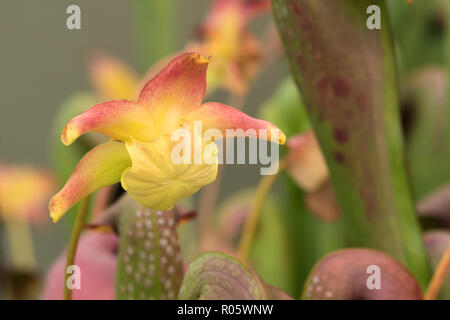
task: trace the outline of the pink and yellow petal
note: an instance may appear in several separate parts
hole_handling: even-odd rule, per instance
[[[72,207],[83,198],[105,186],[111,185],[118,182],[124,170],[131,165],[131,161],[125,146],[122,142],[111,141],[97,146],[87,153],[80,161],[71,176],[66,183],[62,190],[57,193],[51,200],[49,205],[50,215],[55,223]]]
[[[213,182],[217,176],[217,149],[214,155],[216,158],[211,164],[204,163],[198,164],[186,164],[174,162],[172,158],[172,153],[175,143],[166,137],[152,143],[143,143],[137,142],[127,143],[127,148],[132,160],[132,167],[127,169],[123,174],[121,181],[123,187],[134,200],[147,207],[156,210],[168,210],[172,208],[179,199],[190,196],[196,192],[202,187]]]
[[[77,138],[85,133],[93,131],[105,134],[116,140],[127,141],[131,139],[135,139],[145,141],[150,141],[155,138],[155,134],[150,115],[145,108],[134,102],[126,100],[116,100],[99,104],[92,107],[85,112],[69,121],[63,130],[61,139],[64,144],[69,145],[74,142]]]
[[[138,100],[142,90],[149,81],[150,81],[162,71],[173,59],[177,57],[180,53],[174,53],[163,57],[153,64],[140,79],[135,92],[133,96],[137,98],[134,100]],[[200,51],[192,50],[188,50],[186,51],[198,52]]]
[[[224,137],[239,136],[257,137],[278,143],[282,145],[286,142],[286,137],[284,133],[273,124],[267,121],[258,119],[251,117],[236,109],[226,105],[218,103],[206,103],[191,112],[188,116],[189,121],[201,121],[202,123],[203,130],[213,129],[217,129],[221,131]]]
[[[289,151],[287,158],[287,168],[289,172],[298,185],[307,191],[316,191],[321,185],[327,181],[329,177],[327,165],[324,158],[319,145],[312,131],[310,131],[296,136],[289,139],[288,143]]]
[[[191,110],[201,104],[205,94],[206,86],[206,73],[209,60],[196,53],[185,53],[178,56],[174,59],[157,75],[145,85],[141,92],[139,99],[139,103],[147,108],[151,114],[153,119],[162,131],[169,131],[176,128],[178,120]]]
[[[226,63],[220,56],[215,53],[207,43],[194,42],[190,43],[186,46],[186,50],[192,52],[197,52],[204,56],[209,56],[213,57],[209,63],[207,72],[206,77],[207,86],[205,95],[208,96],[224,83]]]
[[[138,77],[133,70],[123,63],[109,56],[102,54],[96,54],[90,62],[90,66],[89,68],[91,81],[96,90],[103,99],[110,100],[133,99],[139,82]]]

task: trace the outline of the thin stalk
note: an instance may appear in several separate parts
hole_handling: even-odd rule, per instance
[[[200,242],[201,240],[206,238],[211,230],[212,224],[212,214],[214,211],[219,193],[220,186],[225,168],[223,164],[218,166],[218,171],[216,180],[211,184],[207,186],[203,189],[201,193],[199,202],[198,219],[198,226],[200,238]]]
[[[137,47],[139,55],[139,64],[142,72],[146,72],[148,68],[162,58],[172,53],[175,49],[175,36],[176,14],[175,1],[171,0],[134,0],[133,2],[135,29],[135,33],[137,37]]]
[[[261,211],[262,206],[272,186],[281,172],[283,171],[286,165],[284,160],[280,161],[279,169],[277,173],[273,175],[267,175],[262,178],[258,186],[251,205],[249,211],[244,228],[237,250],[237,256],[241,261],[245,263],[248,257],[252,243],[258,223]]]
[[[424,296],[424,300],[434,300],[437,296],[450,268],[450,244],[438,265],[433,276],[429,286]]]
[[[11,250],[11,256],[14,267],[20,270],[24,270],[29,271],[35,269],[36,265],[35,253],[33,245],[32,234],[30,226],[28,222],[16,221],[9,221],[5,222]]]
[[[76,253],[80,236],[82,231],[83,231],[88,211],[90,195],[81,200],[78,206],[77,214],[71,237],[67,251],[66,266],[64,272],[64,300],[72,300],[72,291],[67,285],[67,281],[70,275],[66,271],[70,265],[74,265],[75,261]]]

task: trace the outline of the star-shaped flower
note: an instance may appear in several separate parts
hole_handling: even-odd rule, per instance
[[[68,146],[84,133],[95,131],[108,135],[112,140],[97,146],[87,153],[80,162],[62,190],[51,199],[49,207],[52,220],[57,221],[75,204],[84,197],[103,187],[120,181],[123,187],[134,200],[151,209],[160,210],[170,210],[178,199],[192,195],[202,187],[214,181],[217,174],[217,148],[212,140],[204,139],[203,134],[207,129],[218,129],[225,137],[230,135],[229,129],[244,129],[234,134],[244,134],[247,129],[253,129],[257,137],[263,128],[267,133],[267,139],[284,145],[286,137],[279,129],[269,122],[252,118],[233,108],[219,103],[202,103],[206,88],[206,73],[209,60],[195,53],[184,53],[172,60],[169,65],[146,84],[140,94],[137,102],[126,100],[115,100],[96,105],[69,121],[62,133],[62,142]],[[172,140],[172,134],[178,129],[183,128],[192,133],[196,121],[201,121],[203,131],[193,135],[196,143],[203,145],[201,150],[203,157],[211,160],[198,163],[177,163],[173,161],[173,153],[179,143]]]
[[[247,89],[249,81],[255,77],[262,61],[263,55],[263,51],[262,46],[257,38],[247,31],[246,27],[249,21],[264,12],[268,12],[270,8],[270,2],[266,0],[214,0],[212,6],[211,10],[204,23],[201,25],[199,34],[201,38],[200,42],[191,44],[188,49],[215,57],[214,61],[211,65],[208,77],[209,91],[219,87],[225,88],[238,95],[242,95]]]

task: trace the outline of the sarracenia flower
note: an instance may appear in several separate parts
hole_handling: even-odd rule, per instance
[[[252,118],[233,108],[219,103],[202,103],[206,88],[206,73],[209,60],[195,53],[184,53],[175,58],[158,74],[145,85],[140,94],[137,102],[122,100],[110,101],[96,105],[69,121],[62,133],[63,144],[69,145],[85,132],[96,131],[110,136],[113,140],[96,146],[83,157],[62,190],[51,199],[49,207],[52,220],[57,221],[75,204],[84,197],[103,187],[120,181],[123,187],[134,200],[151,209],[160,210],[170,210],[178,199],[192,195],[202,187],[214,181],[217,174],[217,148],[212,140],[202,140],[203,133],[209,129],[218,129],[224,136],[252,131],[257,137],[263,128],[267,134],[260,136],[284,145],[286,139],[284,134],[270,122]],[[201,142],[204,157],[212,160],[198,163],[174,162],[172,155],[179,143],[173,141],[172,134],[177,129],[184,128],[191,133],[197,121],[201,121],[202,127],[200,141],[194,141],[194,145]],[[231,133],[229,129],[241,129]]]
[[[246,30],[246,26],[250,20],[259,14],[270,11],[270,2],[266,0],[214,0],[212,6],[211,10],[205,22],[201,25],[199,34],[201,38],[201,42],[189,45],[188,49],[215,57],[214,61],[211,65],[208,75],[208,80],[209,90],[213,90],[217,87],[222,87],[227,89],[236,94],[241,95],[247,90],[248,82],[255,77],[263,58],[263,51],[262,46],[256,37]]]
[[[56,182],[53,176],[48,171],[27,166],[0,164],[0,215],[3,220],[10,221],[16,221],[39,222],[43,221],[46,214],[46,204],[51,195],[56,190]]]
[[[139,79],[136,73],[131,68],[121,61],[103,53],[96,53],[90,61],[89,66],[89,71],[90,79],[94,87],[96,92],[101,98],[106,100],[119,99],[132,99],[137,92],[138,88]]]

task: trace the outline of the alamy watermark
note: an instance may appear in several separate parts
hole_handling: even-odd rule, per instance
[[[275,129],[249,129],[245,130],[240,128],[234,129],[226,129],[224,136],[221,130],[212,128],[202,131],[202,121],[194,121],[193,131],[185,128],[179,128],[172,133],[171,140],[178,143],[172,148],[171,157],[174,164],[211,164],[218,160],[218,164],[259,164],[265,167],[260,168],[261,175],[272,175],[278,172],[279,165],[279,144],[268,141],[279,141],[279,130]],[[248,138],[248,149],[247,147],[246,138]],[[226,157],[224,150],[226,146]],[[213,140],[215,143],[208,143]],[[226,139],[225,137],[235,137]]]
[[[66,281],[66,285],[68,289],[73,290],[80,290],[81,288],[81,268],[77,265],[69,265],[66,270],[66,274],[70,274]]]
[[[81,28],[81,10],[79,6],[77,5],[69,5],[66,9],[66,14],[68,14],[67,18],[66,19],[66,25],[67,29],[72,30],[80,30]]]
[[[369,30],[373,30],[375,29],[380,30],[381,28],[381,10],[379,6],[377,5],[371,5],[367,7],[366,13],[371,15],[367,18],[366,25]]]
[[[368,289],[370,290],[377,289],[381,289],[381,270],[379,266],[377,265],[369,265],[366,270],[367,275],[368,274],[372,274],[367,278],[366,284]]]

